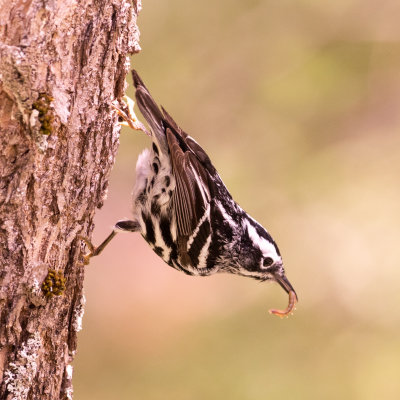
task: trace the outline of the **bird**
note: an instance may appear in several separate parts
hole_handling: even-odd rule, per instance
[[[98,247],[94,246],[88,238],[81,236],[89,251],[83,257],[84,264],[88,264],[91,257],[99,255],[118,231],[139,232],[156,254],[160,257],[171,267],[186,274],[196,276],[206,276],[218,273],[229,273],[252,278],[262,282],[267,281],[276,281],[289,294],[289,304],[285,310],[271,309],[270,313],[283,317],[292,313],[298,300],[297,294],[286,276],[280,251],[276,243],[267,230],[238,205],[229,192],[207,154],[194,138],[184,132],[164,108],[158,106],[137,72],[132,70],[136,102],[150,129],[148,130],[139,120],[133,111],[134,101],[128,98],[123,102],[115,102],[113,106],[117,112],[121,123],[145,132],[151,139],[151,147],[146,149],[139,155],[136,166],[136,179],[132,195],[133,211],[133,218],[129,220],[121,220],[116,223],[111,233]]]

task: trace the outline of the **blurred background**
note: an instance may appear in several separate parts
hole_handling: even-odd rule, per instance
[[[87,267],[85,281],[87,304],[73,375],[76,399],[216,400],[301,399],[400,399],[400,272],[399,263],[400,209],[399,205],[400,145],[400,5],[399,1],[339,0],[334,2],[279,0],[161,1],[147,0],[139,17],[142,52],[132,58],[132,66],[138,70],[157,101],[205,148],[237,202],[269,230],[280,246],[288,276],[299,296],[298,308],[292,317],[282,320],[267,313],[269,308],[286,308],[288,297],[277,285],[226,275],[203,278],[188,277],[166,266],[138,234],[121,234]],[[100,244],[118,219],[129,218],[137,155],[150,144],[146,135],[124,129],[105,207],[97,213],[94,243]],[[130,79],[129,95],[134,97]]]

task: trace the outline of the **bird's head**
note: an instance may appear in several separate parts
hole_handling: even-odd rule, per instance
[[[276,281],[289,295],[289,305],[286,311],[272,310],[269,312],[282,316],[287,315],[292,311],[297,300],[297,295],[292,285],[286,277],[281,256],[277,245],[267,231],[255,221],[250,219],[245,221],[243,234],[242,235],[238,269],[237,273],[244,276],[248,276],[261,281]]]

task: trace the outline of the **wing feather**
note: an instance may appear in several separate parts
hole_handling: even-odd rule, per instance
[[[183,131],[163,108],[159,108],[136,71],[132,70],[134,84],[136,88],[136,99],[140,110],[152,129],[155,138],[161,146],[165,153],[169,152],[172,165],[172,172],[175,178],[176,184],[171,203],[172,211],[176,217],[178,250],[183,264],[193,262],[188,253],[188,241],[198,226],[208,207],[209,203],[215,192],[213,178],[217,173],[208,156],[195,140]]]
[[[173,212],[176,217],[177,225],[177,239],[179,252],[181,256],[181,261],[187,264],[192,261],[188,252],[187,242],[194,232],[204,214],[211,199],[208,184],[208,176],[206,171],[196,156],[185,143],[186,137],[179,136],[179,132],[171,127],[166,129],[167,142],[169,147],[173,173],[176,181],[176,187],[172,197],[172,204]]]
[[[171,130],[167,127],[166,131],[167,141],[170,152],[173,172],[176,182],[176,188],[173,194],[172,202],[177,220],[178,236],[190,236],[197,225],[196,200],[197,201],[193,184],[193,177],[190,164],[189,155],[182,150],[176,137]]]

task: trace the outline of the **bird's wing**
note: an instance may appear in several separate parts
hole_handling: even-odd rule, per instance
[[[217,172],[206,152],[202,148],[195,140],[181,129],[175,122],[165,109],[161,107],[164,116],[163,123],[165,127],[169,127],[174,134],[179,140],[180,146],[186,150],[184,151],[190,150],[192,162],[192,164],[196,169],[202,178],[203,183],[207,186],[211,195],[212,195],[213,191],[213,182],[209,180],[208,175],[214,176],[217,175]]]
[[[172,171],[176,181],[176,187],[173,193],[171,202],[172,212],[176,216],[178,249],[183,263],[190,263],[190,257],[188,253],[187,242],[193,235],[200,223],[215,192],[213,179],[210,178],[217,174],[208,156],[200,146],[176,124],[172,118],[164,109],[160,110],[138,74],[133,69],[132,73],[134,84],[136,88],[136,99],[140,110],[149,124],[158,142],[162,146],[165,153],[169,152],[172,165]]]
[[[178,238],[189,238],[197,227],[206,210],[211,197],[210,192],[208,175],[202,164],[190,148],[188,147],[184,136],[179,135],[179,131],[169,127],[166,130],[167,141],[170,152],[173,173],[176,181],[176,188],[172,197],[172,207],[177,220]]]
[[[210,202],[216,192],[216,183],[219,179],[218,175],[207,154],[196,141],[192,138],[179,127],[165,109],[161,107],[164,116],[163,123],[165,130],[172,164],[172,168],[176,183],[176,188],[172,197],[172,208],[177,221],[177,235],[178,249],[182,263],[187,264],[195,261],[196,257],[201,251],[210,233],[210,223],[207,219],[206,213]],[[189,249],[188,241],[191,237]]]

